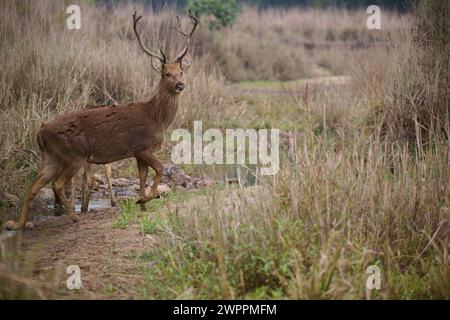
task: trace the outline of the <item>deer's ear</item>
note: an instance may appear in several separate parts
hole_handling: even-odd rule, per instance
[[[191,66],[192,60],[190,56],[191,55],[185,55],[179,62],[182,70],[187,70]]]
[[[151,59],[151,63],[153,68],[156,72],[161,73],[162,69],[162,63],[159,59],[152,57]]]

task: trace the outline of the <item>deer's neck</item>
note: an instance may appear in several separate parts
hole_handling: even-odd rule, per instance
[[[174,93],[170,92],[160,84],[157,88],[154,94],[149,102],[149,110],[151,114],[152,118],[161,123],[165,129],[172,123],[174,119],[178,109],[179,103],[179,94]]]

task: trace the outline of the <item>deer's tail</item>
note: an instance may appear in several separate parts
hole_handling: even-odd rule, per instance
[[[36,136],[36,138],[39,148],[42,152],[45,151],[46,147],[45,149],[45,144],[44,140],[42,136],[42,132],[43,131],[39,130]]]

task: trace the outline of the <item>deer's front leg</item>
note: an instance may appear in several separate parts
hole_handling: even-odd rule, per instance
[[[143,162],[146,166],[151,166],[155,171],[155,175],[151,189],[149,194],[145,196],[145,184],[143,189],[142,186],[142,178],[141,183],[140,190],[141,188],[140,198],[137,203],[145,203],[149,201],[157,196],[157,188],[162,177],[164,168],[163,165],[157,157],[153,155],[153,153],[144,151],[140,153],[137,157],[139,164],[139,161]],[[145,170],[147,173],[147,168]]]
[[[146,206],[144,202],[141,202],[141,200],[146,198],[146,182],[148,175],[148,164],[144,161],[139,158],[137,158],[138,171],[139,175],[140,185],[139,197],[140,197],[137,203],[139,203],[142,211],[146,211]]]

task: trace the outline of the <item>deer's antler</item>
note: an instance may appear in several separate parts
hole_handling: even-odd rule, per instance
[[[133,28],[139,43],[143,51],[148,55],[161,61],[161,63],[165,64],[167,62],[166,57],[161,49],[160,50],[162,56],[160,56],[152,52],[147,48],[145,46],[143,43],[141,38],[137,30],[137,25],[138,21],[142,18],[142,15],[138,17],[137,16],[137,12],[135,11],[136,12],[132,15],[133,19]]]
[[[177,26],[173,28],[179,32],[184,36],[187,38],[185,47],[184,48],[177,56],[175,61],[181,63],[181,62],[183,58],[186,54],[188,50],[189,43],[193,34],[197,27],[199,23],[199,19],[197,15],[192,14],[191,10],[189,8],[188,12],[188,16],[191,20],[193,24],[192,29],[188,32],[184,32],[181,28],[181,23],[179,18],[177,15],[177,20],[178,24]]]

